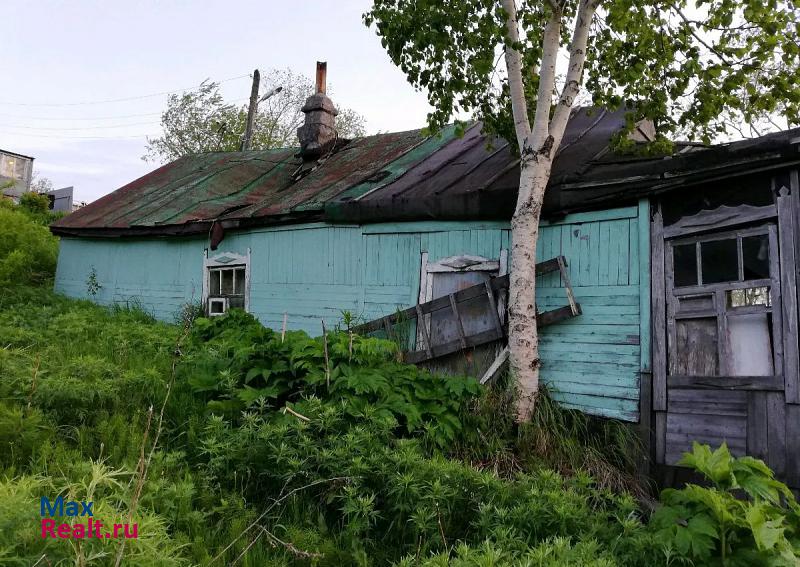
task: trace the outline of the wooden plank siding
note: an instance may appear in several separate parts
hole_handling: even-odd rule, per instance
[[[345,309],[364,322],[416,305],[419,296],[421,254],[427,252],[430,263],[454,255],[468,254],[495,259],[511,246],[508,222],[393,222],[361,226],[312,224],[257,229],[227,234],[216,252],[250,253],[250,310],[264,325],[279,329],[287,312],[288,327],[319,335],[322,318],[330,329],[340,322]],[[538,249],[539,258],[550,258],[563,254],[569,262],[569,274],[577,302],[582,303],[584,315],[542,330],[542,377],[564,404],[598,415],[636,422],[639,414],[639,372],[649,367],[649,336],[649,314],[643,314],[642,303],[648,304],[649,264],[642,219],[648,217],[643,205],[568,216],[556,222],[542,224]],[[100,303],[135,301],[158,318],[171,321],[184,303],[201,301],[205,239],[100,239],[62,238],[55,290],[73,297],[87,298],[87,279],[93,266],[102,287],[93,299]],[[541,312],[568,304],[558,271],[539,279],[537,303]]]
[[[566,405],[597,415],[631,421],[639,420],[640,374],[650,369],[649,276],[649,207],[645,200],[637,206],[568,216],[556,222],[542,224],[536,257],[543,258],[564,255],[569,263],[569,274],[576,301],[581,304],[583,315],[541,330],[542,379],[554,390],[554,396]],[[538,309],[542,312],[565,304],[563,283],[557,272],[538,279],[536,297]]]

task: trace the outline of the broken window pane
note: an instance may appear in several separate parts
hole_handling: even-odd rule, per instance
[[[717,376],[719,372],[717,322],[716,317],[699,318],[676,320],[676,341],[675,358],[672,365],[672,374],[690,376]]]
[[[726,291],[727,301],[727,307],[731,308],[755,306],[759,305],[769,307],[771,303],[769,287],[755,287],[743,289],[732,290]]]
[[[233,293],[233,270],[227,270],[221,271],[221,294],[225,295],[229,295]]]
[[[237,295],[244,295],[245,281],[245,268],[237,268],[235,271],[235,280],[234,293]]]
[[[728,317],[729,351],[731,355],[731,376],[770,376],[774,374],[770,330],[769,313],[750,313]]]
[[[742,238],[743,271],[745,280],[760,279],[767,279],[770,277],[769,268],[769,240],[768,235],[747,236]]]
[[[702,284],[709,284],[726,282],[739,280],[738,273],[738,256],[737,243],[736,239],[721,240],[701,242]]]
[[[674,284],[676,287],[683,286],[697,285],[697,267],[696,244],[687,244],[685,245],[677,245],[673,247]]]
[[[210,272],[210,295],[220,295],[220,271],[215,270]]]

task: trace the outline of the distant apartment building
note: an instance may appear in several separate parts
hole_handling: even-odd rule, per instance
[[[35,158],[0,149],[0,189],[3,196],[9,197],[17,202],[22,194],[30,190],[33,168],[33,162]]]

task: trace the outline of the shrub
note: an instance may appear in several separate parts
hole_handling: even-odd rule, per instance
[[[698,564],[743,565],[798,565],[800,561],[800,509],[791,492],[784,484],[774,479],[772,471],[761,461],[750,457],[732,458],[725,443],[713,452],[708,445],[701,445],[695,442],[691,453],[687,453],[679,463],[701,473],[710,484],[708,488],[690,484],[681,490],[665,489],[661,495],[663,506],[658,509],[652,520],[652,526],[666,556]]]
[[[253,317],[240,310],[231,310],[230,314],[212,319],[197,319],[191,336],[193,347],[180,371],[195,391],[207,396],[210,410],[233,417],[242,411],[264,411],[302,402],[305,397],[316,396],[339,407],[354,420],[370,415],[395,421],[408,434],[425,430],[429,439],[442,446],[453,441],[462,429],[460,414],[467,401],[477,395],[479,390],[477,382],[470,378],[435,375],[411,365],[397,362],[397,345],[390,341],[351,335],[345,332],[329,332],[325,337],[311,338],[302,331],[287,332],[285,336],[265,328]]]
[[[55,272],[58,249],[58,242],[46,227],[34,222],[22,212],[6,207],[0,207],[0,285],[5,287],[12,285],[41,283],[52,278]]]

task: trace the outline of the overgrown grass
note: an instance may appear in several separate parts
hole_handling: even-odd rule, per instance
[[[40,288],[16,288],[0,297],[0,564],[114,565],[120,546],[115,540],[67,541],[39,538],[39,498],[44,495],[94,500],[97,519],[139,523],[139,540],[126,540],[123,565],[632,565],[653,565],[714,555],[707,545],[698,556],[674,543],[686,535],[670,529],[669,517],[651,530],[631,491],[628,428],[561,409],[543,395],[533,422],[519,429],[512,420],[513,391],[502,387],[481,391],[464,379],[432,375],[396,362],[393,344],[332,331],[325,339],[288,332],[284,340],[241,312],[213,321],[198,318],[188,336],[182,326],[159,323],[135,304],[109,309],[60,297]],[[791,553],[791,545],[784,542],[781,553]],[[774,507],[770,521],[784,512]],[[163,425],[159,412],[166,398]]]

